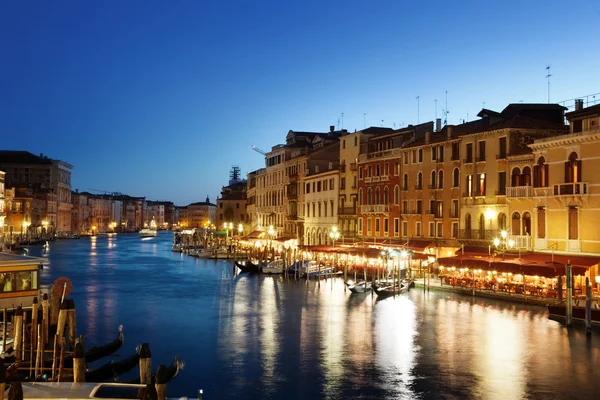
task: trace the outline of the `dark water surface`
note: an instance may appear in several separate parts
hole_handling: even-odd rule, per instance
[[[280,277],[232,274],[232,262],[195,259],[170,251],[172,234],[165,231],[156,238],[142,239],[135,235],[102,236],[78,240],[52,242],[47,253],[50,265],[42,272],[42,284],[49,284],[58,277],[67,276],[73,281],[78,333],[84,333],[86,347],[114,340],[119,323],[124,325],[125,345],[113,359],[127,357],[139,343],[150,342],[154,372],[159,364],[169,365],[176,354],[186,362],[185,370],[168,385],[168,396],[195,396],[199,387],[204,390],[204,399],[244,398],[301,399],[323,398],[420,399],[589,399],[600,397],[600,333],[587,339],[580,326],[568,331],[556,322],[547,319],[545,309],[440,292],[415,290],[401,296],[380,301],[370,295],[350,295],[339,278],[316,282],[285,281]],[[40,256],[41,248],[32,248],[28,254]],[[138,375],[137,369],[127,377]]]

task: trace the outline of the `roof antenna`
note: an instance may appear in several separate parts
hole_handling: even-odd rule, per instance
[[[552,75],[550,74],[550,70],[551,66],[549,64],[546,68],[547,72],[546,79],[547,77],[548,93],[548,103],[550,103],[550,78]]]
[[[444,120],[444,125],[447,125],[447,116],[449,113],[447,103],[447,91],[445,91],[445,110],[443,110]]]
[[[341,128],[343,131],[344,127],[344,114],[342,111],[341,116]]]
[[[416,96],[418,110],[417,121],[417,125],[419,125],[420,121],[420,96]]]

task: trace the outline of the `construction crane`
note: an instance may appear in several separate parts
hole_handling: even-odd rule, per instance
[[[251,148],[255,151],[261,154],[266,156],[266,152],[260,149],[254,145],[252,145]]]

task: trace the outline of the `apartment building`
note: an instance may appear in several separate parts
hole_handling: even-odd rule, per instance
[[[324,172],[320,172],[320,168],[315,168],[314,173],[307,175],[303,181],[304,191],[303,213],[304,217],[304,233],[303,237],[305,245],[311,245],[332,244],[329,234],[332,228],[338,224],[338,211],[339,175],[339,170],[332,166]]]
[[[597,235],[597,228],[600,224],[600,176],[597,172],[600,168],[600,105],[584,108],[581,100],[576,102],[575,110],[566,114],[569,124],[568,134],[537,139],[530,146],[533,151],[528,166],[531,171],[531,178],[519,181],[520,185],[509,188],[511,197],[511,219],[513,223],[513,234],[517,233],[515,226],[520,220],[523,227],[524,215],[530,215],[529,232],[533,241],[532,247],[536,250],[550,252],[566,252],[570,255],[600,255],[600,242]],[[592,277],[598,275],[598,266],[593,269]]]
[[[273,226],[277,236],[281,236],[284,231],[285,212],[284,201],[284,184],[285,164],[286,156],[285,145],[277,145],[272,147],[272,150],[265,155],[266,166],[263,173],[256,176],[256,210],[257,224],[262,227],[269,226]]]
[[[259,170],[251,172],[247,174],[247,186],[246,190],[247,202],[246,209],[248,230],[251,231],[255,230],[259,230],[258,221],[256,213],[256,189],[257,177],[265,173],[265,169],[259,169]]]
[[[57,209],[55,221],[50,221],[51,229],[59,233],[71,230],[71,171],[73,166],[63,161],[51,159],[41,153],[39,157],[27,151],[15,151],[1,150],[0,155],[0,169],[6,172],[5,181],[6,187],[27,187],[35,191],[52,190],[57,196]]]
[[[205,228],[215,223],[216,219],[216,204],[211,203],[207,195],[206,201],[193,203],[181,208],[180,219],[180,225],[187,228]]]
[[[366,143],[369,137],[377,135],[386,135],[394,132],[393,128],[374,127],[370,127],[361,131],[350,133],[340,138],[340,179],[338,209],[338,228],[342,236],[349,239],[356,239],[358,231],[358,159],[360,154],[361,146]]]
[[[532,249],[532,210],[520,208],[511,212],[511,208],[518,208],[516,203],[512,204],[512,200],[522,195],[529,197],[531,190],[518,188],[531,186],[533,162],[531,145],[536,140],[561,135],[567,132],[567,128],[564,124],[564,107],[554,104],[509,104],[501,113],[483,109],[478,115],[481,119],[472,124],[473,132],[462,134],[460,142],[462,193],[460,225],[460,238],[464,243],[478,245],[489,245],[504,230],[508,231],[509,239],[517,248]]]
[[[226,186],[222,187],[221,193],[221,197],[217,199],[216,208],[217,206],[216,222],[217,220],[216,226],[220,229],[226,223],[233,223],[235,232],[238,232],[239,223],[243,225],[242,226],[248,222],[248,215],[246,209],[247,204],[246,191],[247,184],[246,181],[239,181]]]

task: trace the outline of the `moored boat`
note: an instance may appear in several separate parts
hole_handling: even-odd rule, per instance
[[[265,274],[282,274],[284,269],[284,262],[282,259],[278,259],[270,262],[265,266],[262,267],[262,272]]]
[[[261,268],[261,264],[259,263],[254,263],[250,261],[235,261],[235,265],[239,268],[241,272],[254,273],[260,272]]]
[[[356,282],[351,284],[347,284],[349,290],[353,293],[363,293],[371,291],[373,289],[372,286],[371,282],[363,281],[359,281],[361,282]]]
[[[333,268],[319,264],[317,262],[310,260],[304,260],[304,262],[300,261],[293,264],[290,268],[291,272],[294,273],[297,271],[299,271],[300,276],[304,276],[308,275],[310,277],[322,275],[329,275],[333,273]]]
[[[381,284],[374,287],[373,289],[378,296],[378,298],[383,298],[403,293],[407,291],[409,287],[406,283],[403,282],[397,283],[386,284],[382,285]]]
[[[560,303],[548,304],[547,307],[550,318],[566,319],[566,305],[564,301]],[[585,322],[586,318],[586,308],[581,306],[572,306],[572,314],[573,320],[578,321]],[[591,312],[591,319],[593,324],[600,324],[600,309],[592,305]]]
[[[110,382],[98,383],[48,382],[21,382],[23,399],[54,399],[85,400],[101,398],[120,399],[127,399],[148,398],[152,398],[151,394],[145,394],[148,389],[147,385],[141,384],[119,383]]]

